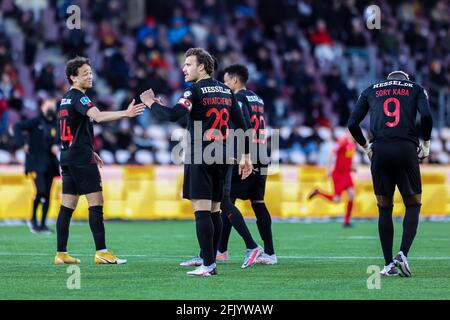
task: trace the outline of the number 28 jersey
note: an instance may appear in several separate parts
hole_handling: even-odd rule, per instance
[[[370,129],[372,137],[371,142],[402,139],[412,141],[418,145],[419,143],[419,133],[416,127],[416,118],[418,110],[422,114],[430,114],[429,107],[428,96],[425,90],[415,82],[403,80],[384,80],[384,81],[373,84],[362,92],[356,104],[355,109],[352,114],[358,122],[362,120],[368,112],[370,115]]]
[[[234,94],[226,85],[212,78],[208,78],[199,81],[186,89],[178,102],[179,105],[183,105],[190,113],[188,127],[191,137],[191,143],[193,143],[201,138],[204,146],[214,141],[219,142],[223,142],[227,139],[229,132],[229,121],[233,122],[237,128],[247,129],[241,110],[238,105]],[[202,134],[200,135],[194,133],[196,121],[202,124]]]
[[[92,163],[93,157],[93,125],[91,120],[87,115],[88,110],[94,106],[89,98],[81,91],[72,87],[63,97],[59,105],[59,109],[58,114],[60,127],[61,143],[62,144],[60,162],[61,165],[79,165]]]

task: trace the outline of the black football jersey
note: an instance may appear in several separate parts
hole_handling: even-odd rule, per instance
[[[419,112],[422,118],[422,135],[425,140],[429,140],[431,135],[432,123],[430,126],[431,116],[427,92],[421,86],[414,82],[405,80],[385,80],[374,84],[369,87],[362,92],[350,117],[349,124],[349,128],[358,143],[364,146],[365,140],[359,128],[359,124],[369,112],[370,116],[370,124],[371,142],[401,139],[409,140],[415,142],[418,146],[420,133],[416,125],[416,120],[417,112]]]
[[[87,115],[88,110],[94,106],[89,98],[80,90],[72,88],[64,95],[59,105],[58,117],[59,115],[61,146],[62,144],[60,161],[61,165],[75,165],[92,163],[93,157],[93,125],[92,121]]]
[[[248,118],[250,128],[252,128],[252,134],[250,140],[251,145],[252,156],[254,156],[253,161],[256,164],[261,164],[260,156],[263,154],[268,155],[267,153],[261,153],[260,149],[263,148],[267,149],[266,117],[264,110],[264,102],[257,94],[252,91],[247,89],[243,89],[236,93],[236,97],[239,105],[242,109],[245,118]],[[263,163],[268,165],[267,159]]]

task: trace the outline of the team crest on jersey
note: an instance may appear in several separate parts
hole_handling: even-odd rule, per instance
[[[51,130],[51,136],[54,137],[56,136],[56,130],[57,129],[53,128]]]
[[[183,95],[184,98],[189,98],[192,94],[192,92],[190,91],[185,91]]]
[[[184,106],[188,111],[191,111],[192,107],[192,104],[190,100],[189,99],[181,98],[178,100],[178,104],[180,104]]]
[[[85,96],[81,98],[80,101],[82,104],[82,105],[90,107],[91,105],[91,100],[87,97]]]

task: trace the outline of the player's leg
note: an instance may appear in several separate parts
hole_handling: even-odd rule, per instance
[[[244,218],[242,214],[238,208],[233,204],[230,198],[223,199],[221,208],[223,213],[224,213],[231,224],[233,226],[244,241],[245,245],[248,250],[252,250],[258,247],[257,243],[254,240],[247,226]]]
[[[228,246],[229,238],[231,233],[232,225],[230,221],[227,216],[226,212],[223,207],[224,199],[221,203],[221,207],[222,227],[222,232],[218,247],[217,258],[218,261],[224,261],[228,259]],[[229,200],[234,204],[234,199]]]
[[[272,265],[277,263],[277,259],[274,248],[273,241],[272,230],[271,226],[272,224],[271,216],[265,204],[264,200],[251,200],[252,208],[255,214],[257,220],[256,221],[259,232],[264,244],[264,253],[256,259],[255,263],[259,264],[263,264]]]
[[[42,215],[41,219],[40,228],[41,232],[46,234],[50,234],[53,232],[47,227],[46,223],[50,202],[50,196],[51,188],[53,180],[53,174],[52,174],[49,169],[44,175],[45,181],[45,191],[43,196],[42,207]]]
[[[221,240],[223,224],[221,214],[220,207],[221,209],[221,202],[213,201],[212,200],[211,213],[211,217],[213,224],[214,229],[213,242],[214,247],[213,248],[213,252],[217,255],[219,243]]]
[[[263,264],[277,264],[277,259],[274,249],[272,231],[272,221],[271,216],[267,208],[264,200],[266,187],[267,175],[261,172],[267,172],[266,167],[261,167],[258,173],[253,174],[253,183],[248,193],[255,216],[259,233],[264,244],[264,252],[261,256],[257,258],[256,263]]]
[[[318,188],[316,188],[309,194],[308,199],[309,200],[313,199],[315,196],[319,196],[325,199],[326,200],[336,202],[334,199],[335,199],[335,195],[334,194],[330,194],[322,191]]]
[[[223,198],[222,208],[230,222],[244,241],[246,246],[246,253],[242,267],[243,268],[250,267],[261,254],[262,254],[263,250],[254,240],[246,224],[244,217],[229,196]],[[233,198],[237,197],[246,199],[248,193],[248,189],[252,187],[256,177],[252,175],[243,181],[239,175],[237,165],[229,168],[227,173],[227,177],[231,184],[230,194]]]
[[[85,195],[88,203],[89,219],[89,224],[96,248],[96,252],[94,258],[95,263],[100,264],[124,264],[128,261],[124,259],[120,259],[107,250],[103,213],[103,204],[102,185],[100,173],[97,164],[89,164],[85,165],[69,166],[70,169],[80,195]]]
[[[216,261],[228,261],[228,244],[229,238],[231,231],[232,225],[230,221],[227,216],[226,212],[223,207],[223,203],[226,201],[229,201],[231,191],[232,177],[232,173],[233,167],[230,165],[227,170],[223,190],[223,195],[221,203],[221,208],[222,230],[217,249]]]
[[[353,208],[354,194],[354,188],[352,187],[350,187],[346,189],[346,190],[348,197],[346,208],[346,213],[344,219],[344,227],[348,227],[351,226],[350,222]]]
[[[44,193],[45,187],[44,175],[42,173],[36,172],[32,172],[28,175],[33,178],[33,180],[35,187],[35,196],[33,200],[32,213],[32,214],[31,218],[29,222],[29,226],[30,232],[34,233],[38,233],[40,230],[39,226],[37,222],[37,212],[38,208],[41,203],[41,200]]]
[[[319,196],[326,200],[337,203],[340,202],[340,194],[343,192],[342,183],[337,175],[333,173],[332,176],[334,191],[333,195],[325,192],[324,192],[317,188],[312,191],[309,196],[308,199],[309,200],[313,199],[315,196]],[[341,190],[336,190],[339,189]]]
[[[399,252],[395,258],[394,261],[399,270],[401,276],[410,277],[412,273],[409,265],[407,259],[409,252],[416,235],[419,222],[419,218],[421,206],[421,196],[422,190],[420,168],[416,153],[416,148],[414,144],[410,143],[406,143],[401,146],[403,148],[402,153],[405,157],[401,167],[397,172],[397,184],[402,196],[406,209],[403,224],[403,231],[401,244]]]
[[[196,269],[186,273],[191,276],[208,276],[217,274],[215,260],[216,252],[214,252],[214,226],[211,215],[212,203],[212,199],[190,199],[195,213],[196,233],[201,253],[202,260],[203,264]]]
[[[421,206],[421,194],[417,194],[404,198],[404,202],[406,209],[405,216],[403,222],[403,233],[401,245],[400,249],[406,257],[408,254],[417,232],[418,225]]]
[[[56,223],[57,245],[57,253],[54,262],[56,264],[65,264],[80,263],[80,260],[69,256],[67,252],[67,246],[69,235],[69,227],[73,212],[77,205],[79,197],[75,182],[67,166],[61,166],[62,180],[62,197],[61,204]]]
[[[386,276],[397,275],[399,271],[395,268],[393,260],[393,249],[394,227],[392,218],[393,204],[393,196],[384,196],[376,195],[379,212],[379,216],[378,225],[379,236],[384,258],[385,262],[385,266],[381,274]]]
[[[395,189],[395,176],[393,172],[394,168],[391,167],[390,156],[390,148],[383,145],[373,145],[373,155],[371,161],[371,171],[374,189],[376,197],[379,214],[378,225],[378,229],[380,241],[385,262],[385,266],[380,275],[389,276],[398,275],[398,271],[393,262],[393,247],[394,227],[392,218],[393,204],[393,197]]]
[[[79,196],[74,194],[63,193],[68,191],[68,189],[64,190],[64,175],[63,178],[63,190],[61,206],[59,212],[56,224],[57,244],[57,253],[55,257],[54,264],[75,264],[80,263],[79,259],[71,257],[68,253],[67,246],[69,235],[69,231],[70,223],[72,216],[73,212],[76,207],[78,202]]]

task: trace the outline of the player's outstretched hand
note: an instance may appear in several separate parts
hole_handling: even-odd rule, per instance
[[[145,105],[142,103],[134,105],[135,101],[135,99],[134,98],[130,104],[129,104],[127,109],[126,112],[128,117],[135,117],[140,115],[143,114],[143,113],[145,109]]]
[[[154,101],[155,103],[155,95],[152,89],[149,89],[140,94],[140,98],[143,103],[148,107],[150,108],[153,103]]]
[[[103,167],[104,163],[103,161],[98,154],[94,152],[93,154],[95,163],[101,168]]]

